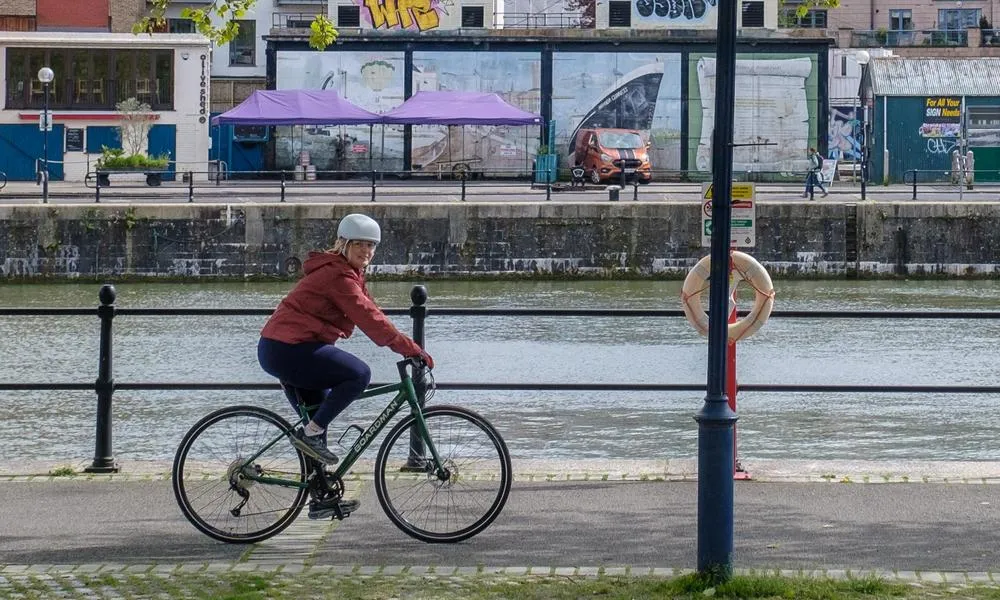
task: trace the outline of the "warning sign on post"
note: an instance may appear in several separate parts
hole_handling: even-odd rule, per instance
[[[753,183],[741,182],[733,182],[731,197],[731,237],[730,244],[734,247],[755,247],[755,188]],[[702,213],[702,247],[711,247],[712,225],[712,214],[713,184],[705,181],[702,185],[703,208]]]

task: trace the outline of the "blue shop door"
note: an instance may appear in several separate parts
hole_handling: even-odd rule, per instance
[[[165,181],[174,181],[176,169],[176,125],[157,124],[152,126],[148,134],[148,155],[155,158],[163,154],[168,154],[170,161],[167,171],[162,178]],[[194,171],[198,171],[204,168],[193,165],[186,165]]]
[[[36,177],[35,160],[41,158],[45,141],[45,133],[39,130],[37,124],[0,125],[0,171],[5,172],[9,181],[35,181]],[[64,125],[54,123],[52,131],[48,132],[48,155],[49,165],[50,181],[60,181],[64,179],[63,159],[64,155]]]
[[[231,161],[229,165],[230,171],[234,173],[247,172],[255,172],[263,170],[264,156],[264,143],[258,142],[244,142],[230,141],[232,146],[230,156]]]

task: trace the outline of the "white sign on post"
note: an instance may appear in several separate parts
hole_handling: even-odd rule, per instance
[[[51,111],[42,111],[39,116],[39,131],[52,131],[52,115]]]
[[[730,246],[735,247],[755,247],[755,187],[753,183],[743,182],[733,182],[731,193],[731,233]],[[712,227],[712,209],[713,185],[705,181],[702,185],[703,210],[702,219],[702,247],[711,247]]]

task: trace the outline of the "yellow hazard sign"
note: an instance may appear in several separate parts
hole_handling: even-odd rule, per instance
[[[733,182],[731,185],[731,199],[735,201],[744,200],[754,200],[754,184],[751,182]],[[713,199],[713,192],[714,184],[709,184],[703,194],[703,198],[707,200]]]

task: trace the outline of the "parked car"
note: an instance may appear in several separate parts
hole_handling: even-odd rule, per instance
[[[639,131],[613,128],[580,129],[576,138],[574,165],[582,167],[591,181],[596,184],[609,180],[616,181],[621,179],[623,169],[626,179],[637,178],[640,183],[649,183],[652,179],[652,173],[648,150],[649,144]]]

